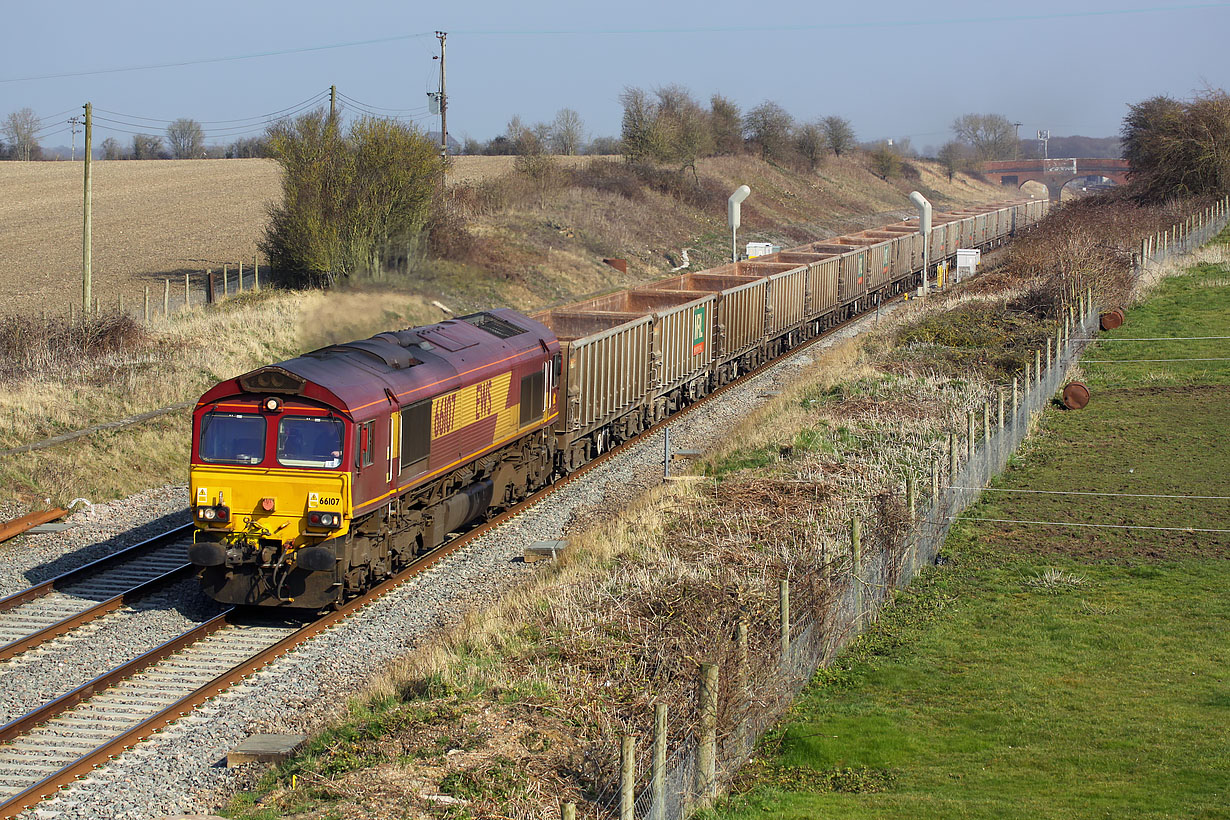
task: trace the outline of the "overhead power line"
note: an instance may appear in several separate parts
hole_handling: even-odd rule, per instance
[[[747,33],[936,27],[1079,19],[1219,9],[1230,7],[1230,2],[1218,2],[1135,8],[968,17],[920,18],[911,20],[873,19],[852,22],[782,23],[754,25],[623,28],[499,29],[454,30],[454,34],[477,36],[603,36],[669,34]],[[383,44],[434,36],[434,32],[419,32],[375,38],[187,60],[0,78],[0,84],[163,69],[246,60]]]
[[[309,98],[293,105],[274,111],[262,114],[228,120],[210,121],[196,120],[200,125],[225,125],[243,123],[253,123],[257,121],[266,121],[284,116],[289,112],[296,112],[317,103],[321,102],[328,97],[329,92],[326,88]],[[180,118],[156,118],[127,114],[96,107],[95,111],[130,120],[139,120],[158,123],[169,124]]]

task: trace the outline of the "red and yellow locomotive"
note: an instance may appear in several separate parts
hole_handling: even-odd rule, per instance
[[[516,502],[550,482],[556,451],[550,423],[558,416],[559,342],[547,327],[514,311],[501,309],[325,348],[222,382],[203,395],[194,412],[190,489],[196,532],[189,558],[200,567],[206,593],[224,603],[317,609],[331,606],[388,576],[465,524]]]

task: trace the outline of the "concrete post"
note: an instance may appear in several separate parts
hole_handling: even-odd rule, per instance
[[[913,471],[907,472],[905,492],[906,490],[906,502],[909,524],[914,525],[916,517],[916,495],[917,491],[916,484],[916,478]]]
[[[189,273],[185,272],[184,277],[185,300],[184,305],[187,310],[190,306],[190,277]]]
[[[976,438],[975,429],[975,414],[973,410],[969,410],[967,414],[967,459],[972,461],[975,451],[975,442]]]
[[[1001,431],[1004,429],[1005,421],[1005,396],[1004,389],[1002,386],[997,388],[998,406],[998,420],[997,429]]]
[[[1034,363],[1035,387],[1040,387],[1042,382],[1041,359],[1041,353],[1040,349],[1035,349]]]
[[[957,480],[959,466],[958,463],[958,454],[957,435],[954,433],[949,433],[949,440],[950,462],[950,482],[949,486],[955,485]]]
[[[651,779],[651,797],[650,820],[665,820],[665,793],[666,759],[668,735],[668,726],[667,722],[668,708],[665,703],[656,703],[654,709],[654,728]]]
[[[149,287],[147,284],[144,288],[143,322],[148,324],[150,319],[149,310],[150,312],[150,306]]]
[[[861,630],[865,624],[864,612],[861,558],[861,523],[857,517],[851,517],[850,526],[852,573],[852,581],[854,592],[855,616],[855,624]]]
[[[697,750],[695,790],[701,805],[707,805],[713,796],[716,785],[716,746],[718,691],[718,665],[711,663],[702,663],[700,669],[699,689],[698,694],[699,742]]]
[[[561,820],[576,820],[576,804],[572,802],[564,802],[561,807]]]
[[[169,278],[164,279],[164,318],[169,318],[169,293],[170,289]]]
[[[788,662],[791,639],[790,624],[790,587],[788,578],[779,581],[779,641],[780,665],[785,666]]]

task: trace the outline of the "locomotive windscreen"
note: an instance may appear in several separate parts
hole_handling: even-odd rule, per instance
[[[246,464],[258,464],[264,459],[266,420],[263,416],[247,414],[206,413],[201,420],[199,453],[202,460],[215,463]]]

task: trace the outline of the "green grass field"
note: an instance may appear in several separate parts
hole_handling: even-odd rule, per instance
[[[924,574],[834,666],[818,674],[784,722],[766,737],[734,794],[714,811],[721,818],[1201,818],[1230,818],[1230,534],[966,521],[958,524],[944,547],[945,567]],[[1039,435],[1029,442],[994,489],[1216,496],[1230,496],[1230,366],[1230,362],[1088,365],[1085,371],[1094,399],[1083,412],[1048,411]],[[1230,501],[991,491],[966,514],[970,518],[1230,529]],[[1230,269],[1207,265],[1164,282],[1147,304],[1129,311],[1127,324],[1110,337],[1230,336]],[[1195,342],[1103,342],[1085,354],[1091,359],[1230,357],[1230,339]]]

